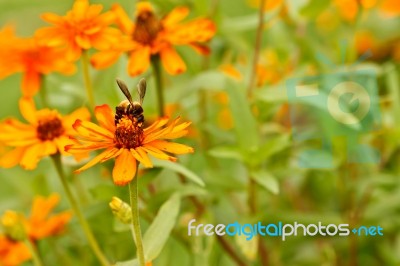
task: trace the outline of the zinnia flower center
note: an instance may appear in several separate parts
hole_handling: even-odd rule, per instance
[[[146,10],[139,13],[136,20],[136,25],[135,29],[133,33],[133,38],[134,40],[143,44],[151,44],[151,43],[157,36],[158,32],[159,32],[161,27],[160,23],[154,14],[154,13],[148,10]]]
[[[46,112],[42,114],[39,114],[38,119],[37,134],[38,138],[44,141],[49,140],[53,140],[53,139],[58,137],[63,134],[65,130],[63,127],[62,122],[60,118],[60,116],[56,111],[42,110]]]
[[[128,116],[124,115],[119,121],[117,125],[115,133],[114,142],[117,148],[124,148],[129,149],[138,147],[141,145],[144,138],[144,135],[142,127],[142,123],[138,123],[134,118],[133,122]]]

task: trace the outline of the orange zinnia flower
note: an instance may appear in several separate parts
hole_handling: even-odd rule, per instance
[[[57,194],[53,194],[46,198],[39,196],[35,197],[32,207],[30,217],[27,218],[12,211],[8,211],[3,215],[2,220],[3,224],[6,222],[9,230],[14,221],[16,227],[22,226],[24,231],[23,234],[33,242],[50,236],[59,234],[72,217],[71,212],[67,211],[51,216],[49,215],[52,210],[56,206],[60,199]],[[14,266],[19,265],[24,262],[31,259],[32,256],[28,247],[22,242],[22,239],[14,239],[7,232],[0,236],[0,265],[5,266]],[[19,216],[22,219],[14,219]]]
[[[73,7],[66,15],[62,16],[51,13],[46,13],[42,15],[42,19],[54,25],[46,28],[39,29],[36,34],[37,36],[43,44],[51,46],[66,46],[67,50],[67,58],[74,60],[78,59],[81,54],[82,50],[87,50],[93,47],[97,49],[105,49],[120,38],[120,33],[119,29],[108,27],[113,22],[115,17],[113,13],[109,11],[102,14],[101,13],[103,6],[99,4],[89,5],[89,0],[75,0]]]
[[[21,264],[26,261],[30,260],[32,256],[31,255],[29,248],[22,242],[15,241],[4,235],[0,235],[0,265],[3,266],[16,266]]]
[[[87,121],[77,120],[73,126],[79,135],[77,139],[80,143],[67,146],[65,150],[72,153],[89,151],[101,149],[106,149],[82,167],[74,172],[78,173],[87,169],[100,162],[106,161],[112,158],[116,158],[115,164],[112,172],[113,180],[116,185],[126,185],[133,179],[136,173],[137,165],[137,160],[146,167],[153,167],[148,154],[160,159],[176,161],[176,158],[164,153],[182,154],[194,152],[192,148],[182,144],[168,142],[163,139],[172,139],[181,137],[187,134],[187,128],[191,122],[185,122],[178,125],[179,117],[163,128],[168,122],[168,118],[164,117],[155,122],[147,128],[142,129],[142,123],[135,118],[123,115],[115,125],[115,115],[107,104],[95,107],[95,115],[100,126]]]
[[[35,95],[40,88],[41,76],[53,72],[59,72],[65,74],[71,74],[75,71],[75,66],[65,58],[65,53],[61,49],[39,45],[35,38],[19,38],[15,36],[14,31],[11,27],[5,27],[0,32],[0,79],[17,72],[22,72],[24,73],[22,81],[22,91],[24,96],[31,97]]]
[[[91,60],[94,67],[99,68],[103,68],[108,66],[115,62],[120,55],[125,52],[129,53],[128,73],[132,76],[139,75],[148,69],[151,56],[159,55],[163,65],[167,72],[172,75],[181,73],[186,70],[186,65],[173,47],[175,45],[189,45],[201,54],[209,54],[209,49],[200,43],[209,41],[215,33],[216,29],[213,22],[204,18],[199,18],[186,23],[179,23],[188,15],[189,11],[186,7],[179,7],[174,9],[166,16],[160,20],[154,13],[154,10],[150,3],[146,2],[137,2],[136,21],[132,22],[120,5],[116,4],[111,8],[116,15],[116,21],[123,32],[128,35],[130,40],[125,40],[115,45],[110,49],[105,49],[95,54]]]
[[[25,124],[13,118],[7,119],[0,124],[0,142],[7,146],[16,148],[7,152],[0,157],[0,166],[7,168],[20,164],[24,169],[34,169],[41,158],[45,156],[60,153],[65,155],[64,146],[74,142],[69,137],[75,133],[72,127],[72,125],[77,118],[84,120],[90,120],[90,112],[85,108],[80,108],[69,115],[63,117],[55,110],[46,109],[36,110],[33,100],[30,98],[23,98],[19,101],[19,105],[22,116],[30,123]]]

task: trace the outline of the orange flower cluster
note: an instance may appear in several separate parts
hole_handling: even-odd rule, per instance
[[[41,18],[52,25],[37,30],[32,38],[19,38],[15,36],[12,28],[6,27],[0,31],[0,78],[19,72],[23,72],[22,91],[24,96],[31,97],[35,95],[40,88],[42,76],[54,72],[59,72],[63,74],[72,74],[75,69],[74,61],[78,59],[84,51],[94,48],[100,51],[91,58],[92,65],[97,68],[106,68],[116,61],[121,54],[129,53],[128,73],[132,76],[139,75],[148,69],[151,57],[159,56],[167,72],[171,74],[178,74],[186,71],[186,65],[173,46],[182,45],[188,45],[201,54],[209,54],[209,49],[203,43],[209,41],[215,33],[216,29],[213,22],[204,18],[200,18],[184,23],[180,22],[188,15],[189,11],[186,7],[175,8],[172,12],[160,20],[155,14],[153,7],[147,2],[138,2],[135,21],[131,21],[120,5],[114,5],[111,11],[101,13],[103,6],[99,4],[90,5],[88,0],[75,0],[72,9],[62,16],[51,13],[44,13]],[[119,28],[111,26],[115,23]]]
[[[34,243],[39,240],[47,237],[56,235],[62,232],[65,226],[70,220],[72,216],[71,212],[67,211],[62,212],[55,215],[50,215],[51,212],[58,203],[60,199],[58,195],[53,194],[46,198],[39,196],[35,197],[32,207],[30,217],[26,218],[22,216],[19,220],[18,214],[12,211],[7,211],[2,218],[2,223],[12,226],[12,223],[21,223],[22,226],[27,238]],[[5,266],[13,266],[21,264],[25,261],[30,260],[32,256],[28,247],[19,239],[14,239],[6,234],[0,234],[0,265]]]
[[[156,15],[154,9],[150,3],[146,2],[137,3],[136,20],[132,21],[119,4],[115,4],[111,10],[116,14],[116,21],[120,28],[126,35],[124,39],[109,49],[103,49],[92,57],[92,63],[94,67],[99,68],[107,67],[114,63],[122,53],[127,52],[129,53],[128,73],[132,76],[139,75],[148,69],[151,57],[159,56],[166,71],[171,75],[180,74],[186,70],[186,66],[184,62],[175,50],[174,46],[179,45],[188,45],[201,54],[205,55],[209,53],[209,49],[201,43],[209,41],[215,33],[216,29],[213,22],[204,18],[199,18],[186,23],[180,23],[189,13],[188,9],[184,7],[180,7],[176,8],[163,18],[159,19]]]

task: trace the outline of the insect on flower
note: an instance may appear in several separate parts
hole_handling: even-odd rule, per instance
[[[116,158],[114,167],[112,173],[113,180],[116,185],[127,185],[135,176],[138,164],[141,163],[146,167],[154,167],[148,155],[163,160],[177,161],[177,159],[169,154],[180,154],[193,153],[194,149],[183,144],[170,142],[169,140],[179,138],[187,134],[190,122],[178,123],[180,119],[179,117],[168,124],[169,117],[161,117],[150,126],[144,127],[144,120],[142,104],[146,89],[146,83],[143,78],[138,85],[139,102],[132,101],[128,88],[123,81],[117,80],[117,83],[127,99],[121,102],[116,108],[116,113],[113,113],[110,107],[106,105],[97,106],[94,112],[99,125],[87,121],[83,121],[79,119],[74,123],[73,127],[77,133],[74,144],[65,146],[65,151],[73,154],[92,151],[102,149],[106,149],[75,172],[79,173],[99,163],[101,163],[113,158]]]
[[[126,84],[122,80],[116,79],[117,83],[120,89],[123,93],[127,99],[122,101],[116,108],[115,121],[115,125],[117,125],[123,116],[127,116],[134,122],[138,123],[142,128],[144,120],[142,104],[146,91],[146,83],[145,79],[141,79],[137,86],[137,90],[139,98],[139,102],[135,101],[135,102],[132,101],[132,97]]]

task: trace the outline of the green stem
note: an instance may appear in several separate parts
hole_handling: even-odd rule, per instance
[[[163,93],[164,87],[161,69],[161,62],[159,56],[154,56],[156,57],[152,57],[151,61],[153,69],[154,77],[156,82],[157,98],[158,108],[160,117],[164,116],[164,95]]]
[[[82,64],[84,80],[86,90],[88,99],[89,101],[89,107],[93,110],[95,105],[93,91],[90,75],[89,70],[89,59],[87,51],[83,51],[82,54]]]
[[[266,3],[266,0],[261,0],[260,2],[259,13],[258,26],[256,34],[256,38],[253,58],[252,67],[250,74],[249,84],[247,90],[248,96],[251,100],[253,93],[255,82],[257,76],[256,72],[259,59],[260,50],[261,46],[263,29],[264,25],[264,7]]]
[[[25,243],[29,250],[32,256],[33,262],[35,266],[42,266],[43,264],[37,251],[35,247],[32,242],[28,239],[25,239],[24,243]]]
[[[250,212],[250,213],[254,215],[257,211],[256,200],[257,194],[256,185],[257,185],[255,181],[250,177],[249,176],[248,193],[248,204]]]
[[[47,93],[47,89],[45,83],[45,79],[44,75],[42,75],[40,76],[41,82],[41,86],[39,92],[40,99],[42,103],[43,108],[47,108],[49,107]]]
[[[64,189],[71,206],[79,221],[88,241],[91,248],[95,254],[101,265],[105,266],[109,266],[110,264],[105,256],[100,249],[98,244],[91,230],[89,225],[81,211],[78,204],[73,195],[70,189],[63,171],[61,161],[61,157],[59,153],[51,156]]]
[[[139,263],[140,266],[145,266],[145,263],[144,252],[141,233],[139,217],[138,200],[138,178],[137,174],[138,170],[138,165],[137,163],[136,169],[136,173],[133,179],[129,184],[130,200],[132,216],[132,223],[134,234],[134,239],[136,243],[137,251],[137,256]]]

